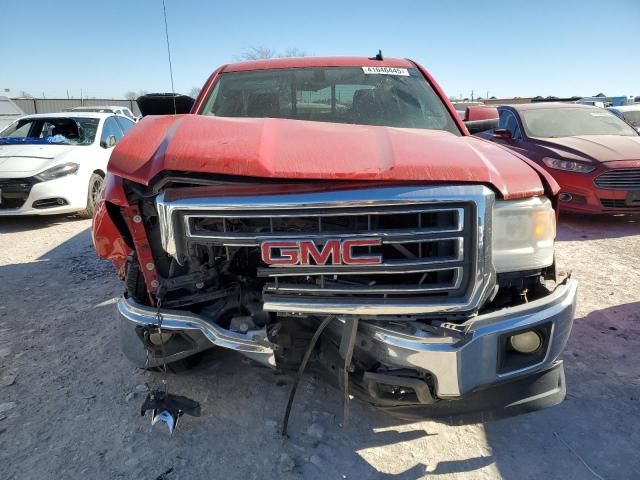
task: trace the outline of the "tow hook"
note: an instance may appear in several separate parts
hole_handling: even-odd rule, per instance
[[[178,421],[185,413],[191,416],[199,417],[201,412],[200,408],[200,404],[196,401],[183,396],[175,395],[159,389],[153,389],[147,396],[141,407],[141,415],[144,416],[147,411],[151,410],[151,429],[157,423],[166,423],[170,434],[174,432],[177,426]]]

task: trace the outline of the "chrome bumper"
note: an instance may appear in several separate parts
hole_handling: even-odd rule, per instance
[[[357,342],[370,340],[374,344],[369,350],[381,363],[395,367],[415,369],[431,375],[435,379],[436,396],[443,399],[459,396],[476,389],[549,368],[559,356],[567,341],[572,327],[576,304],[577,282],[569,278],[565,283],[558,286],[554,292],[544,298],[515,307],[507,308],[476,317],[461,325],[467,329],[462,338],[437,335],[421,330],[419,322],[399,325],[365,322],[361,322]],[[543,359],[537,363],[518,370],[498,373],[499,339],[502,335],[551,323],[549,344]]]
[[[473,390],[548,369],[558,358],[566,343],[572,326],[576,303],[577,283],[570,278],[547,297],[515,307],[506,308],[476,317],[461,325],[466,330],[463,336],[444,336],[424,331],[420,322],[399,322],[361,321],[356,344],[383,364],[391,367],[415,369],[434,378],[436,397],[443,399],[459,397]],[[252,331],[242,334],[222,328],[195,314],[182,311],[162,310],[162,330],[182,333],[191,339],[191,348],[169,354],[167,362],[183,358],[215,345],[237,351],[267,366],[275,366],[274,345],[267,340],[265,331]],[[498,373],[499,338],[505,334],[538,326],[550,323],[550,337],[544,358],[536,364],[506,373]],[[118,303],[123,349],[128,358],[140,366],[156,366],[160,364],[158,357],[148,359],[139,332],[139,328],[156,324],[156,309],[139,305],[129,299],[122,298]]]
[[[162,332],[179,332],[187,337],[188,348],[168,354],[166,358],[167,363],[184,358],[211,347],[215,345],[237,351],[267,366],[275,367],[275,359],[273,347],[266,339],[266,332],[262,330],[250,331],[244,334],[225,329],[208,321],[201,316],[187,312],[162,309]],[[152,325],[157,325],[157,309],[140,305],[130,299],[122,298],[118,301],[117,307],[120,320],[120,334],[124,353],[132,362],[141,367],[145,366],[152,367],[162,364],[161,358],[148,356],[139,333],[139,329]]]

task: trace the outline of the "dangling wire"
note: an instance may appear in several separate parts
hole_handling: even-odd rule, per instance
[[[290,414],[293,402],[298,386],[310,357],[321,334],[331,321],[335,318],[330,316],[331,317],[326,317],[318,327],[310,342],[306,352],[300,365],[291,390],[289,397],[283,422],[283,426],[281,434],[283,437],[287,435],[287,428]]]
[[[174,82],[173,78],[172,63],[170,49],[170,43],[168,31],[167,16],[166,9],[165,0],[162,0],[164,20],[165,29],[165,33],[167,48],[170,76],[173,99],[174,114],[177,114],[177,110],[176,103]]]

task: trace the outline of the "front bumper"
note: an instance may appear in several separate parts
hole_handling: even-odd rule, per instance
[[[87,196],[88,178],[85,182],[84,177],[74,174],[51,180],[33,184],[25,201],[19,208],[4,208],[0,203],[0,216],[44,215],[51,215],[68,213],[80,211],[86,208]],[[34,208],[33,204],[39,200],[49,200],[47,199],[60,198],[66,203],[60,206],[55,206],[43,208]]]
[[[403,322],[361,321],[354,356],[368,355],[387,367],[389,372],[406,371],[416,372],[418,376],[405,381],[418,394],[407,399],[376,396],[380,384],[397,385],[397,378],[382,374],[352,375],[354,393],[362,399],[402,416],[441,417],[463,414],[470,418],[487,417],[497,417],[536,409],[558,403],[564,398],[564,378],[562,364],[558,358],[566,343],[571,330],[576,303],[577,283],[570,278],[545,297],[525,304],[477,316],[458,327],[464,333],[449,336],[425,330],[420,322]],[[243,334],[224,329],[195,314],[181,311],[162,310],[162,331],[173,333],[182,340],[172,347],[170,342],[166,344],[167,362],[175,361],[216,345],[237,351],[267,366],[275,367],[274,345],[269,342],[264,331],[253,331]],[[157,309],[140,305],[123,297],[118,303],[123,348],[126,356],[139,366],[156,366],[161,364],[160,353],[147,355],[144,343],[144,331],[157,323]],[[539,360],[524,367],[506,371],[500,367],[501,341],[507,334],[535,328],[545,326],[549,336]]]
[[[621,162],[607,162],[599,166],[595,171],[585,174],[553,170],[548,170],[560,186],[560,193],[570,194],[573,198],[569,201],[559,201],[560,212],[566,212],[590,214],[640,214],[640,205],[629,204],[627,200],[629,193],[638,189],[607,189],[598,187],[595,180],[601,175],[621,169],[636,168],[640,167],[640,162],[634,161],[623,161]]]

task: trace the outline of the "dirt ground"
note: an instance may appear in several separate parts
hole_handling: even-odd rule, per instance
[[[159,427],[149,432],[150,420],[139,413],[146,383],[152,384],[159,378],[132,368],[119,351],[113,302],[123,289],[109,265],[96,259],[90,242],[89,221],[69,217],[18,219],[0,218],[0,479],[263,479],[274,478],[349,479],[591,479],[639,479],[640,471],[640,219],[617,218],[603,219],[565,217],[559,229],[558,256],[560,265],[571,270],[580,283],[576,325],[564,356],[569,396],[559,407],[483,425],[451,427],[431,422],[404,424],[363,404],[352,401],[351,422],[345,429],[338,427],[341,408],[339,393],[319,379],[307,377],[295,403],[288,441],[278,435],[291,379],[252,365],[238,354],[218,349],[209,352],[201,365],[185,374],[169,376],[169,389],[201,401],[203,416],[197,419],[186,417],[172,437]]]

